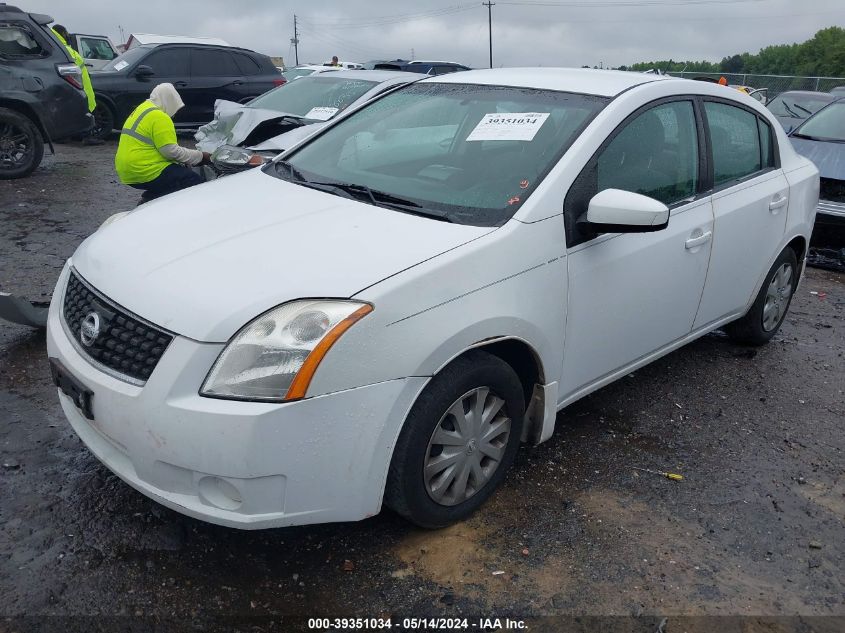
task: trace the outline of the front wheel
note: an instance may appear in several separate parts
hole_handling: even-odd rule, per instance
[[[12,179],[25,177],[31,174],[39,165],[43,157],[44,145],[40,131],[30,119],[16,111],[5,108],[0,108],[0,179]]]
[[[787,247],[781,253],[769,271],[754,303],[746,315],[724,327],[724,330],[733,341],[746,345],[759,346],[765,344],[776,334],[784,320],[797,285],[799,272],[796,255],[792,249]]]
[[[417,525],[428,528],[439,528],[467,518],[490,496],[503,479],[512,463],[519,445],[525,408],[522,386],[513,369],[501,359],[482,351],[472,351],[457,359],[432,379],[412,408],[401,433],[392,457],[384,502],[395,511]]]

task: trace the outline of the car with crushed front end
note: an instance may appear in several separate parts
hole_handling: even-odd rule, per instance
[[[795,151],[771,112],[745,96],[716,85],[661,76],[600,70],[525,68],[469,71],[423,80],[389,92],[328,125],[268,165],[158,199],[108,223],[79,246],[60,274],[48,317],[48,353],[62,408],[75,432],[98,459],[130,485],[171,509],[218,524],[249,529],[365,519],[387,506],[420,526],[435,528],[463,519],[479,508],[503,480],[521,443],[536,444],[551,437],[559,409],[718,327],[741,344],[763,345],[778,332],[801,275],[818,197],[818,170]]]
[[[813,162],[820,171],[820,193],[815,224],[814,241],[828,243],[840,246],[845,245],[845,98],[841,98],[821,109],[794,130],[789,136],[795,150]]]
[[[393,71],[343,71],[303,76],[243,104],[222,100],[216,101],[214,120],[198,129],[195,135],[197,149],[211,153],[211,163],[203,169],[207,180],[262,165],[319,129],[327,122],[385,92],[422,79],[419,74]]]

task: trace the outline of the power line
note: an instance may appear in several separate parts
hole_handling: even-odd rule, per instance
[[[513,0],[500,2],[501,4],[525,6],[557,7],[572,8],[622,8],[629,7],[633,8],[652,7],[716,5],[730,5],[752,3],[768,2],[772,0],[593,0],[564,0],[560,1],[546,0]]]

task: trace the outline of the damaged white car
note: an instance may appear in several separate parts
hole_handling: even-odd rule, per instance
[[[502,482],[521,443],[542,443],[553,434],[559,409],[718,327],[743,344],[761,345],[778,333],[802,272],[819,193],[818,170],[795,151],[773,114],[748,96],[720,85],[639,73],[573,69],[526,68],[469,71],[423,80],[383,95],[337,121],[264,167],[174,193],[118,218],[86,240],[67,263],[58,281],[48,318],[47,348],[62,408],[74,430],[97,458],[129,484],[171,509],[215,523],[246,529],[362,519],[378,514],[384,504],[423,527],[443,526],[471,515]]]
[[[392,89],[422,79],[417,73],[386,71],[342,71],[316,74],[299,78],[264,94],[245,104],[219,100],[215,104],[215,119],[200,128],[195,135],[197,149],[212,154],[212,165],[204,171],[206,180],[262,165],[316,131],[341,113]]]

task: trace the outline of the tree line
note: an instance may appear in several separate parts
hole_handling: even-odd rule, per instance
[[[629,66],[620,66],[620,70],[644,71],[651,69],[672,72],[733,73],[845,77],[845,29],[833,26],[820,30],[810,39],[802,43],[775,45],[762,48],[757,54],[743,53],[725,57],[719,62],[666,60],[636,63]]]

